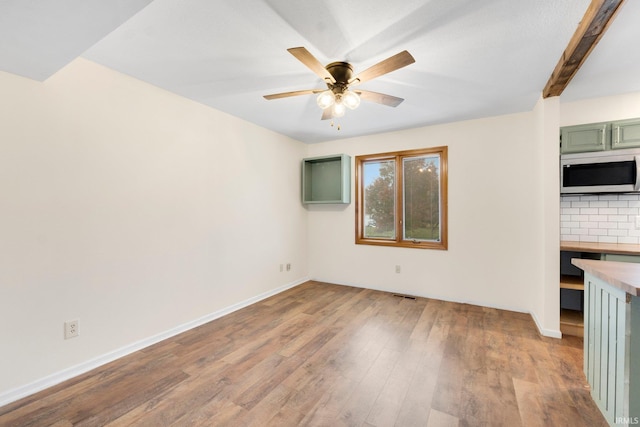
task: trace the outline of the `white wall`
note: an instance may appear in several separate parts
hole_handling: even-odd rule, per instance
[[[308,151],[310,156],[341,153],[356,155],[444,145],[449,146],[449,249],[445,251],[355,245],[355,203],[342,207],[309,207],[309,241],[310,277],[325,281],[529,312],[539,309],[542,303],[535,304],[543,288],[543,266],[541,253],[544,249],[542,208],[545,195],[542,176],[544,169],[540,163],[543,130],[532,112],[449,124],[312,145]],[[556,313],[556,322],[543,322],[547,334],[557,334],[559,326]],[[401,274],[395,273],[394,265],[401,265]],[[342,126],[349,126],[347,117]],[[352,172],[352,192],[355,184]]]
[[[594,98],[571,102],[561,102],[560,107],[560,126],[566,126],[635,118],[640,117],[640,92],[635,92],[614,96]]]
[[[45,384],[60,372],[115,353],[154,336],[302,281],[307,275],[306,212],[299,202],[299,163],[306,150],[305,145],[78,58],[43,84],[0,72],[0,378],[0,404]],[[80,320],[80,337],[63,340],[63,321],[71,319]],[[280,273],[278,264],[291,262],[293,271]]]

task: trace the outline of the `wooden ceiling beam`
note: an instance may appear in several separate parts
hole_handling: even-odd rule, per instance
[[[583,18],[551,75],[543,91],[543,98],[558,96],[562,93],[601,38],[613,20],[625,0],[592,0]]]

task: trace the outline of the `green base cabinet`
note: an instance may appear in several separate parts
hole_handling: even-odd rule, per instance
[[[618,254],[613,254],[605,253],[601,255],[601,260],[606,261],[624,262],[635,263],[640,263],[640,256],[636,255]]]
[[[585,308],[584,319],[585,328],[584,341],[584,371],[591,388],[592,397],[610,425],[632,425],[640,423],[640,343],[640,297],[630,295],[621,290],[590,274],[585,272],[584,304]]]
[[[302,160],[302,203],[307,204],[346,204],[350,203],[350,194],[351,178],[350,174],[351,166],[351,157],[345,154],[308,158]]]

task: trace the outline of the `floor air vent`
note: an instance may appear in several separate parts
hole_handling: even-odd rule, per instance
[[[406,299],[415,300],[416,300],[416,297],[408,295],[398,294],[393,294],[393,296]]]

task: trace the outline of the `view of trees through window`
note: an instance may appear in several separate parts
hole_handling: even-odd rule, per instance
[[[435,157],[423,157],[404,159],[403,171],[404,175],[404,211],[403,230],[405,239],[429,240],[436,241],[440,240],[439,219],[439,158]]]
[[[384,161],[373,161],[365,163],[365,183],[369,183],[365,188],[364,206],[365,220],[365,237],[395,239],[395,214],[396,210],[395,203],[395,160],[386,160]]]
[[[358,218],[357,243],[386,244],[415,247],[422,242],[422,247],[433,247],[446,248],[446,193],[443,199],[443,188],[446,192],[446,175],[443,171],[443,164],[446,173],[446,147],[439,147],[435,149],[416,150],[368,156],[358,156],[355,161],[359,172],[358,185]]]

